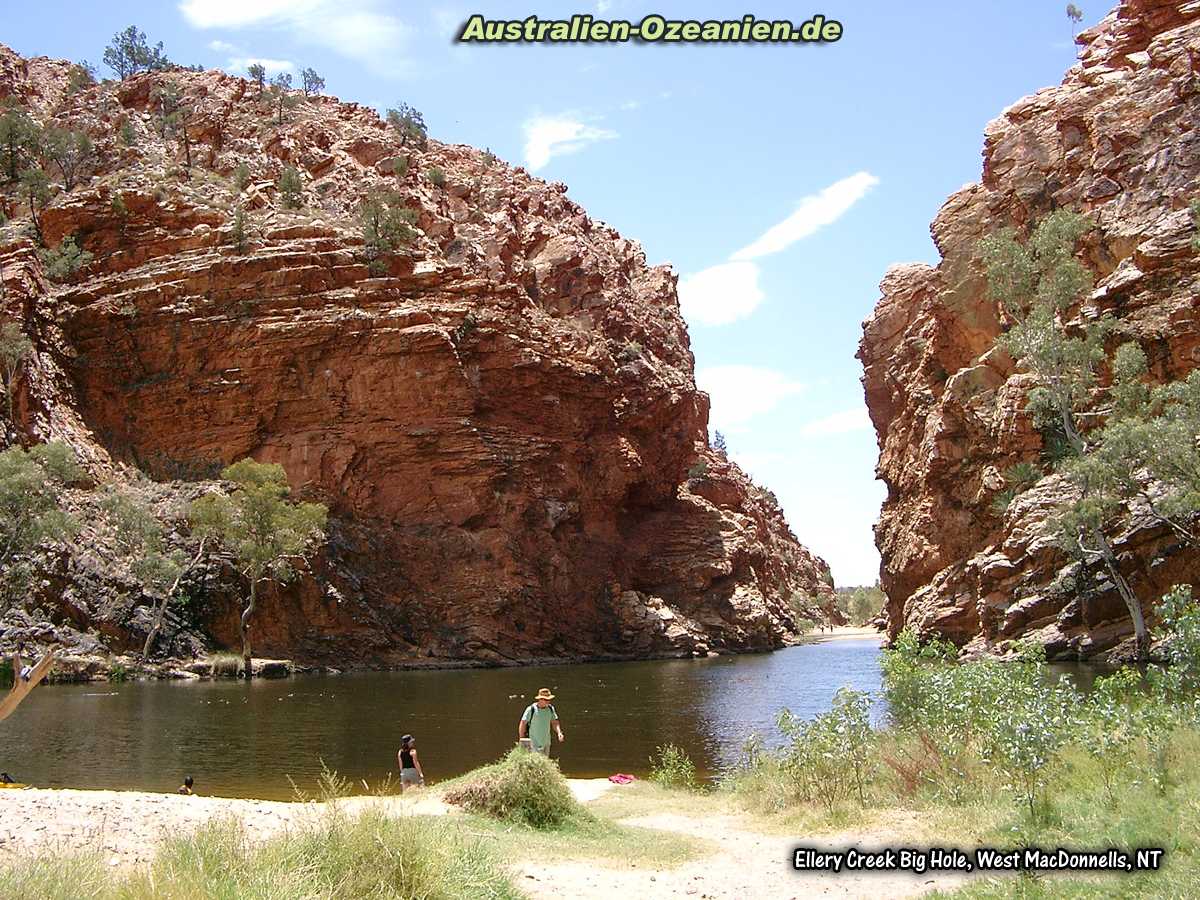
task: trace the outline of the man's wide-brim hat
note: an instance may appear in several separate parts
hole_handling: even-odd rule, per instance
[[[535,700],[553,700],[555,696],[548,688],[542,688],[538,690]]]

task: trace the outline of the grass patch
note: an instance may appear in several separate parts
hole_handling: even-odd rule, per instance
[[[209,655],[211,677],[237,677],[241,674],[243,667],[243,660],[241,656],[235,653],[228,652]]]
[[[110,900],[126,900],[225,897],[243,900],[280,900],[284,898],[329,898],[335,900],[366,898],[410,898],[486,900],[522,897],[489,848],[480,841],[467,838],[449,822],[413,817],[391,817],[371,809],[352,819],[333,806],[314,822],[255,846],[242,823],[231,819],[211,821],[190,835],[167,839],[148,869],[128,874],[107,872],[96,856],[46,857],[21,861],[0,872],[0,896]]]
[[[533,753],[518,747],[513,749],[499,762],[473,771],[443,788],[445,802],[500,820],[546,829],[558,828],[571,821],[579,822],[591,816],[574,797],[557,764],[541,754]]]

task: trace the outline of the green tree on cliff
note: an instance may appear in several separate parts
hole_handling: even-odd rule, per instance
[[[302,183],[298,172],[293,166],[286,166],[281,173],[277,182],[277,188],[285,208],[292,209],[298,209],[302,204]]]
[[[300,101],[290,95],[293,79],[291,73],[280,72],[271,80],[271,89],[272,99],[277,111],[277,124],[283,125],[285,110],[294,106]]]
[[[34,571],[29,555],[43,542],[68,540],[78,532],[78,524],[62,507],[63,488],[81,475],[73,452],[64,443],[52,443],[31,447],[28,451],[15,446],[0,453],[0,600],[6,609],[29,587]]]
[[[171,65],[163,50],[162,41],[153,47],[149,46],[145,33],[141,31],[134,25],[130,25],[125,30],[114,34],[111,44],[106,47],[103,54],[103,61],[117,76],[120,81],[142,72],[161,70]]]
[[[132,573],[149,594],[158,598],[153,619],[142,650],[143,661],[148,658],[162,626],[169,603],[175,595],[184,576],[202,559],[207,542],[202,537],[196,554],[189,560],[181,551],[168,549],[166,529],[149,504],[132,490],[109,485],[101,497],[100,507],[114,532],[118,551],[129,560]]]
[[[387,109],[387,121],[396,133],[402,145],[414,144],[423,149],[427,143],[427,130],[422,113],[407,104],[401,103],[398,109]]]
[[[84,132],[66,128],[50,127],[43,132],[41,145],[43,157],[53,163],[59,170],[66,190],[70,191],[81,178],[85,176],[96,161],[95,148],[89,136]]]
[[[1104,344],[1115,323],[1102,316],[1078,326],[1068,325],[1067,316],[1091,287],[1091,274],[1075,255],[1076,244],[1093,227],[1085,217],[1060,209],[1042,221],[1023,245],[1010,228],[981,242],[990,290],[1013,324],[1000,342],[1034,379],[1027,405],[1054,462],[1073,490],[1058,502],[1046,525],[1060,546],[1084,564],[1097,564],[1107,573],[1130,613],[1139,655],[1147,654],[1149,641],[1141,605],[1119,563],[1107,533],[1134,509],[1149,513],[1186,540],[1196,542],[1192,522],[1200,505],[1200,453],[1194,439],[1200,431],[1200,375],[1194,373],[1186,380],[1151,389],[1141,382],[1147,368],[1144,354],[1135,343],[1121,346],[1111,361],[1112,385],[1106,392],[1098,386],[1097,372],[1108,361]]]
[[[188,510],[194,533],[203,539],[213,539],[234,555],[240,573],[248,580],[249,598],[239,621],[246,677],[250,677],[252,658],[250,627],[257,603],[259,585],[265,582],[286,583],[296,574],[296,567],[310,555],[324,536],[328,510],[321,504],[290,501],[287,477],[282,466],[244,459],[224,469],[220,477],[234,486],[230,493],[210,493],[194,502]]]
[[[0,165],[4,170],[10,182],[16,181],[21,170],[36,157],[39,148],[40,130],[37,125],[24,109],[19,106],[13,98],[8,98],[4,102],[0,116]]]
[[[1082,11],[1073,3],[1068,3],[1066,7],[1066,15],[1072,26],[1072,40],[1075,36],[1075,27],[1082,21],[1083,15]]]
[[[22,171],[19,177],[20,189],[27,199],[29,205],[31,220],[35,235],[39,243],[42,241],[41,221],[39,212],[50,200],[52,196],[51,182],[48,176],[40,166],[33,166]]]
[[[266,79],[266,67],[259,63],[252,63],[246,68],[251,81],[258,87],[258,97],[261,98],[265,89]]]
[[[33,354],[33,344],[16,323],[9,322],[0,327],[0,377],[3,381],[8,419],[13,425],[14,407],[14,394],[16,377],[25,362]]]
[[[321,76],[313,68],[307,67],[301,71],[302,89],[306,98],[320,93],[325,87],[325,79]]]
[[[360,208],[360,221],[369,270],[374,275],[384,274],[387,270],[387,256],[403,245],[411,243],[416,237],[415,225],[418,220],[418,213],[404,205],[399,195],[376,193],[367,197]]]

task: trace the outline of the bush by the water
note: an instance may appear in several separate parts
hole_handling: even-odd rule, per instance
[[[778,752],[756,752],[726,779],[727,785],[756,806],[776,810],[816,801],[828,811],[884,804],[962,807],[1004,794],[1018,805],[1020,828],[1048,829],[1070,820],[1111,821],[1113,807],[1173,810],[1195,801],[1197,779],[1179,763],[1180,747],[1195,745],[1200,717],[1200,610],[1188,586],[1179,586],[1162,599],[1157,618],[1171,666],[1121,670],[1100,679],[1086,696],[1048,669],[1041,646],[1017,646],[1014,659],[959,662],[953,646],[935,641],[922,645],[913,633],[903,632],[883,656],[884,694],[890,707],[891,728],[876,733],[869,728],[865,695],[841,692],[829,712],[804,722],[784,713],[779,724],[790,742]],[[1148,832],[1161,827],[1168,816],[1148,813],[1142,824]]]
[[[557,764],[543,755],[515,747],[499,762],[473,771],[445,791],[444,798],[447,802],[477,813],[538,828],[557,828],[576,818],[587,817],[587,813],[574,797]]]
[[[694,763],[684,749],[674,744],[669,743],[657,748],[655,755],[650,760],[651,767],[649,779],[664,787],[696,790],[699,786]]]
[[[0,897],[38,897],[47,900],[139,900],[153,898],[177,900],[205,897],[225,897],[243,900],[276,900],[280,898],[329,898],[333,900],[357,900],[364,897],[494,900],[521,897],[486,845],[464,839],[451,823],[416,817],[391,817],[372,809],[353,819],[333,807],[311,823],[257,845],[252,833],[235,819],[209,821],[193,834],[168,838],[148,868],[125,875],[111,871],[97,855],[54,856],[14,862],[0,871]]]

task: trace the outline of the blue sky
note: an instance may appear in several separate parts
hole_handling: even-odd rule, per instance
[[[24,54],[98,60],[114,32],[135,22],[176,61],[241,73],[250,60],[263,60],[269,69],[315,67],[336,96],[384,108],[406,101],[424,112],[432,137],[484,147],[548,180],[563,181],[588,212],[644,244],[650,262],[671,262],[679,272],[700,383],[713,397],[713,425],[725,433],[732,455],[761,483],[775,490],[799,539],[828,561],[839,584],[871,583],[879,570],[871,533],[885,489],[874,478],[876,443],[865,416],[855,348],[886,267],[897,262],[937,260],[927,226],[948,194],[979,176],[983,128],[1007,105],[1042,86],[1056,84],[1075,57],[1064,3],[1028,0],[1004,2],[824,2],[810,7],[793,3],[632,2],[404,4],[377,0],[194,0],[166,3],[110,2],[94,5],[44,0],[9,10],[0,39]],[[652,11],[676,18],[784,18],[799,22],[818,12],[843,22],[844,37],[830,46],[455,46],[451,34],[474,11],[494,18],[563,17],[575,12],[634,19]],[[1106,14],[1108,5],[1079,3],[1088,26]]]

